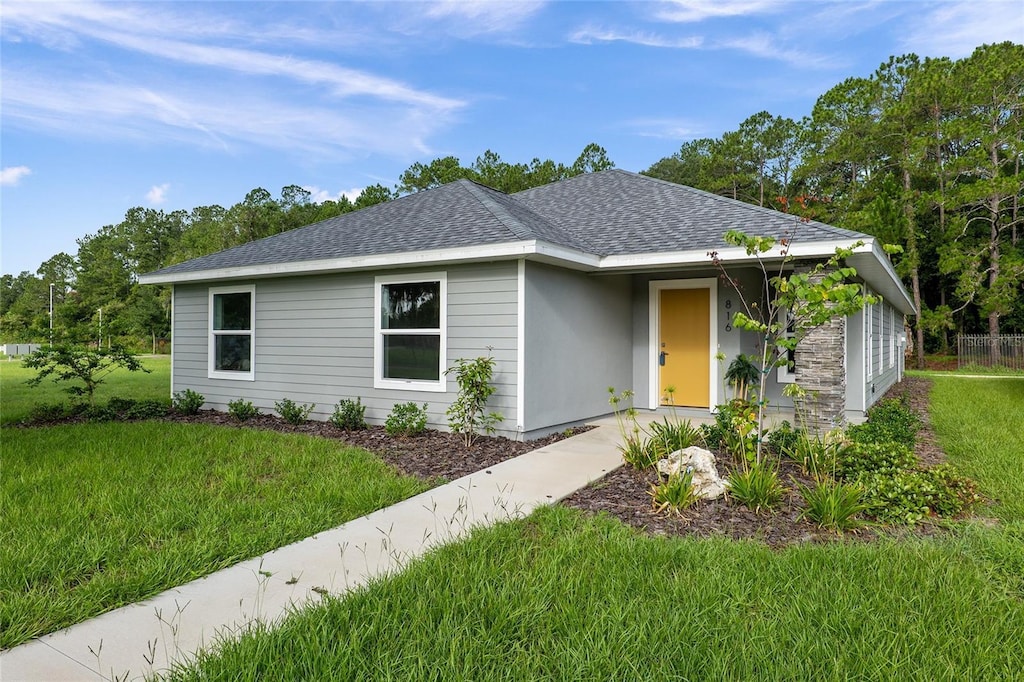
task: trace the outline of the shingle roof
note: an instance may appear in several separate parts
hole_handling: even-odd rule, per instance
[[[723,248],[722,236],[727,230],[736,229],[750,235],[782,237],[788,235],[801,242],[857,238],[863,235],[817,222],[802,222],[794,216],[740,202],[696,189],[619,170],[581,175],[564,181],[522,191],[511,196],[550,221],[591,244],[595,254],[600,256]]]
[[[791,216],[672,183],[620,170],[611,170],[585,175],[508,195],[465,179],[165,268],[149,275],[161,277],[210,270],[425,251],[536,240],[598,256],[713,249],[723,247],[722,233],[735,228],[754,235],[791,236],[802,242],[856,238],[863,235],[815,222],[804,223]]]
[[[505,194],[467,180],[460,180],[444,186],[404,197],[174,265],[150,274],[163,275],[227,268],[453,248],[538,239],[585,250],[585,246],[572,236],[549,224],[529,208]]]

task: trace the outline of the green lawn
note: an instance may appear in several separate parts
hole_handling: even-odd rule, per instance
[[[940,537],[798,546],[775,552],[756,542],[643,537],[608,517],[588,518],[573,509],[547,508],[522,521],[476,532],[468,541],[442,549],[413,564],[403,574],[292,617],[278,629],[253,633],[200,660],[199,666],[178,671],[180,680],[318,679],[589,680],[595,679],[898,680],[1021,679],[1024,661],[1024,466],[1020,415],[1024,414],[1024,391],[1005,380],[982,381],[950,378],[936,383],[935,424],[955,463],[975,477],[986,494],[1000,499],[997,527],[966,521]]]
[[[949,457],[965,474],[984,483],[987,494],[999,502],[992,511],[1005,520],[1024,520],[1024,378],[980,379],[958,379],[954,377],[935,377],[933,381],[932,406],[933,424]]]
[[[245,429],[153,422],[85,424],[43,428],[4,428],[0,499],[0,649],[146,597],[404,499],[428,487],[416,479],[400,477],[371,454],[323,439]]]
[[[71,397],[62,390],[63,384],[48,380],[37,387],[29,387],[25,382],[36,375],[36,371],[24,367],[18,360],[2,360],[0,364],[0,423],[7,424],[25,419],[35,404],[44,403],[71,402]],[[113,397],[140,399],[155,399],[170,402],[170,356],[142,357],[142,363],[151,373],[131,372],[121,369],[115,370],[97,390],[97,401],[103,403]]]

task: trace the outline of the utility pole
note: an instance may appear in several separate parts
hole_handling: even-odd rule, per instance
[[[102,350],[102,307],[98,309],[99,317],[99,326],[98,345],[97,350]]]
[[[53,297],[54,283],[49,283],[49,343],[52,348],[53,345]]]

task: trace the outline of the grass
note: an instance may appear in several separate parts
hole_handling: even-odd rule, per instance
[[[3,430],[3,472],[0,488],[0,649],[135,601],[381,508],[424,490],[425,483],[399,476],[371,454],[323,439],[253,430],[151,422],[111,423]]]
[[[643,537],[607,517],[589,520],[575,510],[548,507],[524,521],[476,532],[469,542],[444,548],[416,563],[399,576],[290,618],[281,628],[248,635],[178,676],[179,680],[354,679],[534,680],[695,679],[794,680],[825,679],[1010,679],[1021,673],[1024,603],[991,577],[984,562],[949,559],[965,553],[967,543],[959,540],[839,544],[797,547],[778,553],[758,543],[724,540],[666,540]]]
[[[940,437],[940,442],[950,459],[964,474],[981,482],[987,494],[999,502],[991,511],[1002,519],[1024,521],[1024,411],[1024,380],[995,379],[989,380],[958,379],[953,377],[935,377],[930,402],[933,425]]]
[[[997,527],[963,521],[941,537],[793,546],[778,552],[752,541],[648,538],[607,517],[589,518],[574,509],[546,508],[521,521],[475,532],[468,541],[445,547],[413,563],[404,573],[293,616],[276,629],[262,628],[201,657],[197,666],[178,670],[176,680],[340,679],[567,680],[611,679],[888,680],[1021,679],[1024,661],[1024,470],[1020,415],[1024,413],[1024,382],[947,379],[935,382],[935,426],[954,463],[976,479],[984,492],[999,499]]]
[[[20,361],[5,361],[0,362],[0,424],[10,424],[20,421],[29,415],[34,405],[44,403],[71,402],[71,397],[61,389],[64,384],[48,380],[37,387],[28,386],[24,383],[36,375],[36,371],[24,367]],[[122,369],[115,370],[96,391],[97,403],[104,403],[112,397],[161,400],[170,403],[170,356],[142,357],[141,362],[151,373],[136,372],[132,373]]]

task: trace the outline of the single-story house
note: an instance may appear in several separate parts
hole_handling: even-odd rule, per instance
[[[663,410],[673,386],[672,402],[685,414],[706,415],[732,395],[722,376],[735,355],[756,352],[757,338],[732,326],[739,292],[721,277],[708,254],[713,251],[748,296],[764,287],[761,272],[744,250],[725,245],[723,234],[731,228],[755,235],[789,236],[796,265],[823,259],[862,240],[848,261],[866,288],[883,300],[804,339],[796,354],[795,369],[772,370],[766,395],[774,406],[792,405],[781,389],[795,380],[820,396],[819,408],[831,421],[856,420],[903,374],[904,314],[913,314],[913,303],[875,238],[624,171],[609,169],[508,195],[465,179],[145,274],[140,282],[172,285],[172,392],[189,388],[204,394],[208,406],[225,410],[229,401],[243,397],[268,413],[282,397],[316,405],[313,418],[328,419],[340,398],[361,398],[369,422],[381,424],[397,402],[427,403],[431,427],[446,428],[446,410],[458,391],[453,377],[444,373],[458,359],[491,354],[496,362],[491,408],[505,417],[497,433],[515,438],[534,438],[610,412],[608,388],[633,390],[637,409]]]

